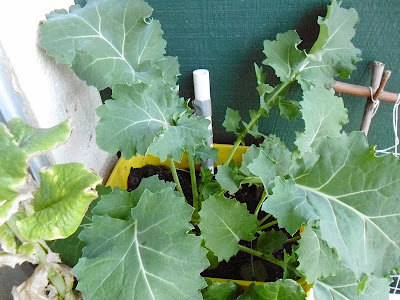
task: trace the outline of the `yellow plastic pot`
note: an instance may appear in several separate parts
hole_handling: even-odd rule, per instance
[[[159,158],[150,155],[144,156],[135,156],[128,160],[121,158],[116,165],[106,184],[112,187],[117,186],[123,189],[127,189],[127,182],[131,167],[136,168],[140,168],[146,165],[164,166],[169,167],[169,162],[160,162]],[[219,149],[218,155],[219,159],[216,164],[223,164],[228,156],[233,145],[218,144],[214,144],[213,147]],[[211,281],[220,283],[230,281],[234,282],[246,290],[251,284],[262,285],[266,282],[249,281],[225,279],[213,278],[209,278]],[[236,164],[240,164],[242,160],[242,155],[246,152],[249,147],[245,146],[239,146],[232,159]],[[189,169],[189,164],[187,159],[184,155],[181,162],[176,164],[176,168],[181,169]],[[310,290],[311,286],[304,282],[299,282],[307,293]]]
[[[164,166],[169,167],[169,162],[162,162],[156,157],[149,155],[145,156],[135,156],[128,160],[121,158],[116,165],[106,184],[112,187],[117,186],[124,189],[127,189],[127,181],[130,171],[131,167],[136,168],[140,168],[146,165]],[[219,160],[216,164],[223,164],[225,161],[232,147],[231,145],[217,144],[212,145],[219,150],[218,154]],[[238,149],[232,159],[238,164],[242,161],[242,155],[247,151],[248,147],[246,146],[239,146]],[[184,155],[180,163],[176,164],[176,168],[181,169],[189,169],[189,164],[187,159]]]

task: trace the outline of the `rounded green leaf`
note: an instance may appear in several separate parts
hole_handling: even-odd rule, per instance
[[[27,155],[32,155],[41,152],[47,151],[55,147],[59,143],[63,143],[67,140],[70,135],[71,130],[69,124],[69,119],[53,127],[49,128],[34,128],[28,125],[19,119],[13,119],[7,123],[7,125],[10,131],[14,136],[15,139],[18,143],[20,148],[24,150]]]
[[[4,124],[0,122],[0,225],[7,221],[13,213],[17,210],[18,202],[16,198],[18,194],[17,187],[23,183],[27,174],[26,171],[28,155],[23,150],[19,148],[17,143]]]
[[[199,290],[205,286],[205,281],[199,274],[209,265],[206,256],[206,250],[201,245],[201,238],[187,232],[193,227],[189,224],[193,209],[174,193],[172,189],[169,188],[157,193],[152,193],[148,190],[144,191],[136,207],[132,208],[132,220],[126,220],[114,219],[107,215],[99,216],[93,216],[93,225],[84,229],[80,236],[87,244],[84,250],[84,256],[73,269],[74,274],[79,280],[78,289],[82,291],[84,298],[89,300],[112,299],[124,300],[137,299],[145,300],[150,299],[201,299],[201,294]]]
[[[212,251],[217,256],[219,261],[225,260],[228,261],[234,255],[236,255],[239,250],[238,242],[241,240],[251,241],[255,239],[255,234],[257,230],[257,218],[248,212],[246,204],[239,203],[236,199],[228,199],[223,196],[210,196],[207,200],[203,202],[202,208],[199,213],[201,218],[199,226],[201,231],[201,235],[205,241],[205,246]]]
[[[97,195],[94,189],[97,184],[102,180],[94,174],[85,169],[83,165],[75,163],[60,165],[55,165],[40,173],[41,185],[37,192],[34,195],[33,205],[35,210],[34,214],[24,219],[17,221],[17,225],[22,235],[28,240],[33,241],[37,241],[42,239],[49,240],[64,238],[74,233],[80,224],[85,213],[90,203]]]
[[[99,90],[119,84],[151,81],[156,77],[162,77],[162,71],[153,67],[152,63],[162,59],[165,52],[166,41],[162,37],[162,31],[159,21],[150,19],[153,10],[144,0],[111,0],[109,1],[90,1],[82,8],[78,6],[71,7],[70,11],[62,10],[56,10],[49,15],[47,21],[42,22],[40,29],[40,45],[46,50],[47,54],[55,57],[58,63],[70,64],[77,75],[91,85],[96,86]],[[161,68],[167,69],[163,61]]]

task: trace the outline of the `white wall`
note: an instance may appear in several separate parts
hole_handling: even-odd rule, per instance
[[[81,162],[101,176],[107,174],[115,160],[114,156],[109,155],[98,148],[95,142],[95,126],[97,122],[97,117],[94,109],[102,103],[97,90],[93,87],[89,87],[64,65],[56,65],[52,58],[46,56],[44,51],[38,45],[38,27],[40,20],[45,20],[45,15],[54,9],[67,8],[73,4],[73,0],[42,0],[38,1],[24,0],[22,1],[3,1],[0,13],[0,58],[5,66],[15,88],[23,100],[19,103],[28,120],[32,125],[40,127],[50,127],[70,118],[73,131],[69,141],[65,144],[53,151],[49,158],[52,163]]]
[[[94,109],[102,103],[96,88],[86,86],[76,75],[65,66],[56,65],[53,59],[46,56],[44,52],[38,45],[38,29],[39,21],[45,19],[45,14],[57,8],[68,8],[74,0],[42,0],[38,1],[24,0],[21,1],[3,1],[0,13],[0,64],[5,75],[0,84],[1,110],[7,110],[13,116],[24,116],[31,125],[39,127],[50,127],[70,118],[73,131],[68,142],[55,150],[42,161],[49,161],[53,163],[80,162],[99,175],[103,177],[107,174],[115,162],[115,157],[108,154],[98,148],[95,142],[95,126],[98,120]],[[32,270],[29,264],[15,269],[7,268],[0,268],[0,299],[12,299],[10,291],[13,285],[19,285]],[[11,105],[16,107],[4,107]]]

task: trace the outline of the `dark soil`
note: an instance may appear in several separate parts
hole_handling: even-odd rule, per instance
[[[241,275],[241,269],[243,265],[258,261],[262,263],[267,271],[266,278],[261,281],[270,282],[275,281],[283,277],[283,270],[279,267],[269,262],[250,255],[244,252],[239,251],[237,255],[233,257],[227,262],[223,261],[219,263],[218,267],[210,270],[208,269],[202,272],[202,276],[207,277],[221,278],[243,280],[256,280],[256,278],[243,278]],[[166,181],[173,182],[173,178],[171,172],[163,166],[156,166],[148,165],[141,168],[131,168],[128,180],[128,191],[132,191],[138,187],[142,179],[156,175],[162,180]],[[246,203],[250,213],[254,212],[261,196],[261,191],[255,186],[244,185],[235,195],[225,194],[226,197],[235,198],[242,203]],[[177,170],[178,175],[184,194],[190,205],[192,200],[192,195],[190,173],[188,170]],[[273,254],[278,259],[283,259],[283,250]],[[242,241],[241,244],[251,248],[252,246],[250,242]],[[291,251],[291,244],[284,248],[289,254]],[[263,218],[267,213],[261,211],[258,218]],[[278,226],[274,225],[268,229],[280,230]],[[273,221],[272,217],[267,221]],[[201,180],[198,177],[198,182]]]

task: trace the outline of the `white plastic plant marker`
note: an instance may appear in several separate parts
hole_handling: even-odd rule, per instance
[[[211,103],[210,86],[210,82],[209,71],[205,69],[198,69],[193,71],[194,95],[195,98],[193,102],[195,111],[197,115],[206,117],[208,119],[212,122],[212,110]],[[214,163],[212,160],[208,160],[203,164],[213,172],[214,167]],[[206,140],[208,145],[212,146],[213,142],[213,138],[209,136]],[[208,129],[212,132],[212,124],[211,122]]]

